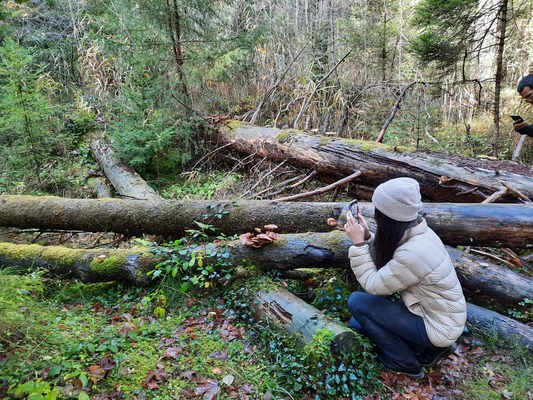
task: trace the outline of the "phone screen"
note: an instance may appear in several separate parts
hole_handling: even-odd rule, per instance
[[[357,206],[358,201],[355,199],[354,200],[350,202],[349,207],[348,207],[351,212],[353,215],[357,223],[359,223],[358,213]]]

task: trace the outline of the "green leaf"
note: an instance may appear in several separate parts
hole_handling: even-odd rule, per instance
[[[54,377],[58,375],[61,371],[62,370],[61,366],[57,365],[55,365],[50,368],[50,376]]]
[[[87,386],[89,382],[88,378],[85,372],[83,372],[77,377],[79,378],[81,382],[83,387],[87,387]]]
[[[78,400],[90,400],[90,398],[86,392],[85,391],[81,391],[78,396]]]

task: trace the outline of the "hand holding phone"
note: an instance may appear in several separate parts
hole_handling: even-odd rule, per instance
[[[517,115],[510,115],[510,116],[513,120],[515,123],[519,123],[524,122],[523,118],[521,116]]]
[[[348,208],[351,212],[354,217],[356,222],[359,223],[358,210],[358,205],[357,207],[358,202],[356,198],[349,203],[349,204]]]

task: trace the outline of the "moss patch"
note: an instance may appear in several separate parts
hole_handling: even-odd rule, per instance
[[[125,264],[126,260],[126,254],[121,254],[119,255],[103,255],[94,257],[90,264],[90,271],[101,276],[113,277],[117,275],[121,267]]]
[[[49,261],[54,262],[61,265],[72,265],[81,258],[81,251],[63,247],[55,246],[44,247],[41,256],[41,257]]]
[[[228,120],[227,122],[226,120],[226,125],[230,127],[232,129],[236,129],[246,125],[242,121],[234,120]]]
[[[25,245],[20,245],[8,243],[0,243],[0,255],[12,260],[26,260],[35,259],[39,257],[43,247],[35,244]]]
[[[373,141],[349,139],[350,140],[344,140],[348,143],[354,144],[360,147],[364,151],[381,150],[389,152],[399,152],[410,153],[416,150],[412,147],[406,146],[393,146]]]

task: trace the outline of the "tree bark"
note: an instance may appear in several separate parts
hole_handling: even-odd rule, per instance
[[[136,237],[144,233],[169,236],[184,236],[185,229],[198,228],[195,221],[211,225],[227,235],[240,234],[271,224],[278,225],[278,233],[323,232],[337,228],[327,224],[328,218],[343,220],[347,202],[282,202],[258,200],[248,201],[186,201],[164,200],[148,201],[109,199],[69,199],[54,197],[42,197],[2,195],[0,199],[0,226],[28,229],[80,230],[90,232],[114,232]],[[434,203],[424,203],[423,215],[432,229],[440,236],[444,243],[454,246],[459,245],[522,248],[533,244],[533,205]],[[372,226],[374,209],[371,203],[359,202],[362,214]]]
[[[308,169],[313,168],[323,175],[338,177],[350,175],[356,170],[361,170],[360,184],[374,187],[388,179],[401,176],[409,176],[419,181],[424,199],[440,202],[481,202],[492,193],[502,189],[500,180],[505,182],[528,197],[533,199],[533,181],[530,177],[530,171],[525,167],[523,175],[505,171],[511,167],[503,162],[488,162],[481,160],[472,161],[453,155],[453,161],[447,162],[452,156],[448,154],[416,151],[408,148],[387,146],[379,143],[307,135],[300,131],[258,127],[238,122],[219,126],[218,135],[220,145],[230,144],[235,150],[250,154],[254,153],[277,162],[286,161],[295,166]],[[516,202],[516,198],[510,196],[510,201]],[[519,167],[513,166],[514,170]]]
[[[91,141],[91,149],[94,157],[117,192],[122,196],[135,199],[154,200],[162,199],[153,189],[149,186],[145,180],[140,177],[137,173],[128,166],[116,158],[113,151],[109,145],[95,141]]]
[[[498,9],[497,20],[496,58],[495,62],[496,66],[494,96],[494,107],[493,112],[494,128],[492,140],[492,156],[498,157],[500,137],[500,107],[501,89],[503,77],[503,57],[505,45],[507,39],[506,35],[508,6],[508,0],[500,0]]]
[[[533,352],[533,328],[497,313],[472,304],[467,303],[467,323],[483,331],[498,333],[498,336],[512,343],[517,342],[521,345],[528,348],[530,352]]]
[[[263,270],[291,271],[296,269],[317,268],[332,268],[349,269],[348,250],[351,244],[349,238],[341,230],[326,233],[286,234],[268,245],[260,248],[247,247],[239,240],[229,241],[224,248],[212,243],[187,249],[180,255],[176,255],[180,261],[189,261],[193,252],[196,258],[203,257],[203,265],[214,264],[215,259],[223,254],[224,261],[231,265],[240,265],[251,262]],[[459,260],[456,270],[465,290],[474,298],[486,299],[488,295],[498,304],[516,306],[525,298],[533,298],[533,278],[518,274],[508,269],[489,265],[490,263],[471,262],[465,254],[458,255],[450,249],[455,260]],[[5,243],[0,245],[0,265],[6,265],[20,269],[27,269],[47,265],[48,270],[56,275],[61,275],[72,269],[73,278],[84,279],[102,280],[102,275],[99,271],[94,278],[89,275],[98,260],[105,261],[107,256],[103,250],[86,250],[64,249],[68,256],[63,255],[60,247],[46,247],[35,245],[16,245]],[[124,279],[134,284],[137,278],[141,285],[146,279],[146,272],[155,265],[156,260],[145,250],[133,249],[120,253],[118,249],[105,264],[107,280],[117,280]],[[141,263],[137,265],[126,261],[126,254],[134,253]]]

